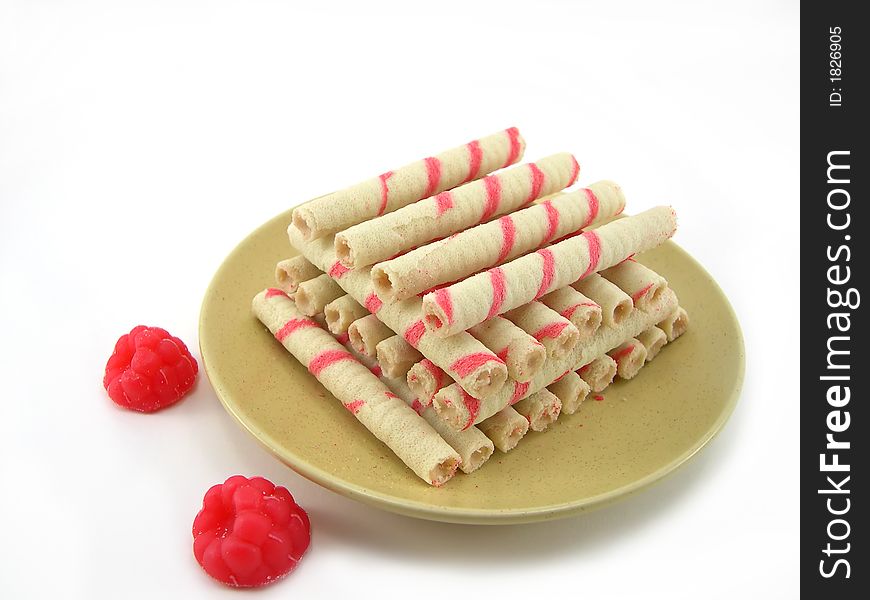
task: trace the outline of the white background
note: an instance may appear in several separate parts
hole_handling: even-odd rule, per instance
[[[412,2],[191,2],[0,2],[0,457],[0,597],[238,597],[209,580],[192,559],[190,527],[206,488],[232,474],[259,474],[288,486],[312,516],[314,544],[297,571],[257,598],[406,597],[514,597],[563,592],[593,598],[796,597],[798,578],[798,316],[799,12],[797,2]],[[529,159],[562,150],[574,151],[582,164],[581,183],[609,177],[623,184],[633,213],[663,202],[676,206],[682,223],[676,240],[704,264],[729,295],[741,321],[747,345],[747,376],[741,402],[724,432],[692,462],[657,486],[621,503],[578,518],[528,526],[488,528],[429,523],[381,512],[321,489],[277,463],[224,412],[204,377],[193,395],[173,409],[149,417],[116,409],[100,387],[104,364],[118,336],[140,322],[166,327],[196,349],[198,308],[213,272],[238,241],[267,219],[300,201],[513,124],[526,135]]]

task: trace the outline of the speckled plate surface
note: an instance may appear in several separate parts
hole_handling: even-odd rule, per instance
[[[380,508],[420,518],[463,523],[515,523],[566,517],[607,503],[652,484],[687,461],[722,428],[737,402],[744,374],[744,347],[739,325],[726,297],[707,272],[673,241],[643,255],[640,260],[666,277],[689,313],[692,324],[686,334],[668,346],[631,381],[614,383],[606,392],[604,401],[587,400],[575,415],[563,415],[546,433],[529,433],[511,453],[498,452],[473,475],[458,475],[439,490],[424,484],[366,429],[272,338],[250,312],[250,298],[273,283],[275,262],[296,254],[287,241],[285,229],[290,220],[289,210],[261,226],[235,248],[218,270],[206,293],[200,316],[200,346],[205,369],[219,399],[244,428],[291,468],[326,488]]]

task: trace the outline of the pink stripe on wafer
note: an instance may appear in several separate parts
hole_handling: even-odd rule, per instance
[[[398,396],[392,392],[388,391],[385,391],[384,394],[389,398],[396,399],[400,399],[399,396]]]
[[[580,235],[587,240],[589,251],[589,265],[579,279],[582,279],[586,277],[597,270],[597,267],[600,260],[601,248],[601,242],[599,236],[593,231],[588,231]]]
[[[391,170],[380,175],[379,177],[381,188],[381,201],[377,215],[379,216],[383,215],[386,209],[388,200],[388,191],[387,180],[393,176],[393,172]]]
[[[514,163],[518,159],[520,151],[519,132],[515,126],[506,130],[506,132],[510,140],[510,149],[508,157],[502,168],[506,167]]]
[[[580,166],[573,154],[571,157],[573,165],[572,170],[572,174],[569,182],[566,187],[569,187],[575,183],[578,177],[580,170]]]
[[[558,210],[553,206],[551,201],[548,200],[543,203],[547,216],[548,226],[544,243],[550,240],[555,236],[558,229],[560,216]]]
[[[499,256],[497,260],[497,264],[503,262],[513,248],[516,236],[516,230],[515,225],[510,215],[507,215],[499,219],[503,238]]]
[[[632,344],[609,356],[615,361],[619,361],[629,355],[634,351],[635,345]]]
[[[411,408],[419,415],[423,415],[422,414],[426,407],[417,399],[415,398],[411,404]]]
[[[450,294],[449,289],[445,288],[439,288],[434,292],[436,304],[443,310],[448,325],[452,324],[453,320],[453,306]]]
[[[424,367],[432,376],[435,381],[435,390],[437,391],[443,387],[443,381],[444,371],[439,367],[433,363],[428,359],[424,358],[421,363]]]
[[[419,342],[426,330],[425,326],[422,320],[417,320],[406,329],[403,336],[412,347],[417,348]]]
[[[360,411],[361,407],[365,405],[365,401],[361,399],[357,399],[343,405],[353,414],[355,415]]]
[[[531,190],[525,204],[529,204],[539,197],[545,180],[545,175],[535,163],[529,163],[529,167],[531,175]]]
[[[364,306],[370,313],[375,314],[380,310],[383,305],[383,303],[379,297],[372,291],[365,299]]]
[[[514,389],[510,400],[509,405],[513,405],[522,399],[530,387],[531,381],[523,383],[519,382],[514,382]]]
[[[507,346],[500,351],[496,353],[496,356],[504,362],[506,362],[508,358],[509,352],[509,346]]]
[[[498,358],[490,353],[479,352],[469,354],[458,359],[450,365],[450,371],[454,372],[463,378],[469,375],[480,366],[488,362],[495,362],[500,364],[504,363]]]
[[[490,318],[498,314],[505,299],[506,295],[506,282],[504,272],[499,268],[493,268],[488,271],[492,289],[492,301],[490,309],[486,318]]]
[[[535,299],[537,299],[547,293],[555,275],[555,265],[553,253],[549,249],[546,248],[536,251],[543,259],[542,268],[542,278],[540,286],[536,294]]]
[[[480,409],[480,400],[477,399],[468,394],[463,388],[462,390],[463,402],[469,414],[469,418],[462,428],[463,430],[467,429],[474,424]]]
[[[480,223],[488,220],[498,209],[501,199],[501,182],[496,176],[488,176],[484,178],[485,189],[487,197],[484,211],[480,219]]]
[[[340,261],[336,261],[329,270],[328,274],[331,278],[336,279],[340,278],[351,270],[342,265]]]
[[[480,147],[479,141],[475,140],[468,143],[467,146],[469,154],[469,170],[467,178],[462,183],[467,183],[475,179],[478,175],[482,160],[482,151]]]
[[[650,291],[650,289],[654,287],[655,283],[651,283],[646,286],[631,296],[633,301],[636,303],[646,294]]]
[[[289,297],[286,292],[280,289],[274,288],[268,288],[265,294],[265,298],[271,298],[275,296],[280,296]]]
[[[299,329],[310,327],[318,327],[317,323],[310,319],[304,318],[292,318],[286,322],[275,334],[276,339],[281,342],[294,332]]]
[[[316,377],[326,368],[338,362],[349,360],[356,362],[356,359],[348,352],[344,350],[333,349],[329,349],[321,352],[314,356],[308,365],[308,370]]]
[[[437,189],[440,182],[441,174],[441,163],[439,159],[434,157],[425,158],[424,160],[426,167],[428,182],[428,186],[425,192],[424,196],[429,197],[433,195]]]
[[[599,201],[593,190],[587,188],[583,190],[587,197],[588,209],[588,215],[585,222],[581,228],[584,228],[590,225],[597,216],[599,211]]]
[[[439,217],[444,214],[448,210],[453,208],[453,202],[452,195],[450,191],[446,191],[439,194],[435,197],[436,205],[436,216]]]
[[[570,320],[571,317],[578,308],[586,306],[593,307],[598,307],[599,305],[593,302],[582,302],[573,305],[567,308],[560,313],[565,318]]]
[[[554,339],[558,337],[569,323],[564,321],[560,322],[555,322],[544,326],[532,334],[535,339],[540,340],[549,338]]]
[[[380,365],[375,365],[370,368],[370,371],[377,377],[381,377],[383,373],[381,368]]]
[[[335,336],[337,341],[343,345],[349,342],[349,335],[346,331],[345,333],[341,333]]]

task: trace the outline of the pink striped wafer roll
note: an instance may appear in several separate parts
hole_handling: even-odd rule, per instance
[[[529,423],[529,428],[533,431],[545,431],[558,417],[561,412],[562,406],[560,398],[545,388],[530,395],[524,399],[516,403],[513,407],[518,413],[526,418]]]
[[[377,264],[371,271],[377,293],[387,301],[401,300],[450,282],[457,281],[474,273],[515,258],[581,229],[594,226],[622,212],[626,201],[621,190],[614,182],[602,181],[580,190],[552,196],[529,207],[466,230],[455,235],[426,245],[395,258]]]
[[[409,369],[406,378],[407,385],[420,400],[427,405],[431,403],[432,398],[437,391],[446,385],[450,385],[454,381],[443,370],[428,359],[424,358]]]
[[[666,333],[657,327],[651,327],[637,336],[637,339],[643,344],[647,351],[646,359],[647,363],[655,358],[668,341]]]
[[[529,334],[546,348],[548,358],[559,358],[570,353],[579,341],[579,333],[576,327],[566,318],[540,302],[530,302],[530,303],[505,313],[504,316]]]
[[[423,359],[422,354],[414,348],[403,338],[397,335],[394,335],[377,344],[376,350],[377,354],[377,359],[381,366],[385,375],[391,378],[405,378],[410,368],[416,363]]]
[[[468,402],[464,391],[459,385],[450,385],[438,391],[433,400],[433,404],[441,416],[453,427],[462,428],[470,421],[475,424],[493,415],[506,406],[512,405],[532,393],[546,387],[568,372],[575,371],[630,338],[635,336],[664,319],[677,308],[677,297],[670,288],[663,293],[661,305],[654,304],[647,313],[637,309],[618,327],[601,326],[591,339],[582,344],[577,344],[572,353],[561,359],[547,360],[543,368],[530,382],[522,383],[510,380],[505,385],[501,391],[475,405]]]
[[[489,348],[506,363],[509,377],[517,381],[525,382],[533,378],[543,365],[547,354],[544,345],[528,333],[510,321],[500,317],[494,317],[468,330],[470,334]]]
[[[632,298],[618,286],[597,273],[593,273],[584,279],[574,283],[572,287],[601,306],[602,314],[602,320],[605,325],[610,326],[618,325],[623,319],[629,315],[634,307]]]
[[[585,341],[590,338],[602,323],[602,307],[595,302],[572,287],[567,286],[541,296],[541,302],[570,321],[579,330],[579,342]]]
[[[349,327],[352,323],[368,314],[368,311],[351,297],[345,294],[334,300],[324,307],[324,315],[328,330],[335,335],[346,333]]]
[[[453,477],[461,461],[460,457],[425,420],[387,388],[369,369],[360,363],[333,337],[299,312],[291,299],[281,294],[270,295],[265,290],[255,296],[252,305],[254,313],[290,353],[300,362],[376,437],[384,443],[417,475],[431,485],[440,486]]]
[[[322,313],[326,305],[336,299],[344,295],[344,291],[330,277],[322,273],[320,275],[312,279],[300,283],[296,291],[295,298],[296,304],[300,311],[307,316],[313,316]]]
[[[275,276],[277,285],[284,291],[289,294],[295,292],[299,284],[307,280],[312,279],[320,275],[321,271],[302,256],[296,256],[279,262],[276,266]]]
[[[583,366],[578,370],[578,374],[587,382],[593,392],[601,392],[612,382],[616,375],[617,371],[617,364],[615,360],[606,354],[603,354]]]
[[[358,352],[368,357],[372,358],[376,357],[376,349],[379,343],[395,334],[374,315],[368,314],[351,323],[348,329],[348,333],[351,345]]]
[[[559,398],[562,404],[562,413],[570,415],[575,413],[589,393],[590,387],[576,372],[570,371],[560,379],[547,387],[548,390]]]
[[[577,162],[571,154],[563,153],[547,157],[537,162],[514,167],[420,201],[389,214],[351,227],[335,235],[336,254],[346,267],[358,268],[391,258],[402,252],[463,230],[493,217],[511,212],[543,196],[560,190],[572,184],[578,173]]]
[[[656,247],[672,236],[676,229],[676,216],[672,208],[661,206],[633,216],[614,221],[529,254],[424,296],[422,300],[425,326],[441,337],[450,336],[482,322],[493,315],[500,314],[528,303],[551,291],[572,283],[598,271],[615,265],[632,255]]]
[[[601,276],[612,282],[630,296],[635,306],[645,309],[648,304],[657,301],[663,289],[667,287],[668,283],[664,277],[632,259],[630,259],[601,272]]]
[[[311,240],[343,230],[354,225],[390,212],[463,183],[471,181],[503,167],[516,163],[524,154],[525,142],[515,127],[500,132],[382,174],[345,189],[312,200],[294,209],[292,220],[304,240]]]
[[[478,428],[489,438],[500,451],[506,453],[514,448],[529,430],[529,422],[512,407],[508,406],[478,424]]]
[[[677,307],[673,312],[669,314],[667,318],[658,323],[657,326],[665,332],[668,342],[672,342],[683,334],[688,329],[689,319],[687,312],[681,307]]]
[[[427,331],[422,319],[421,299],[414,298],[388,305],[384,304],[374,292],[370,276],[370,268],[351,270],[345,269],[336,258],[331,237],[326,237],[304,243],[295,228],[292,224],[287,230],[292,244],[311,262],[332,276],[339,285],[385,324],[445,371],[468,392],[475,402],[498,392],[507,378],[507,368],[503,361],[469,334],[456,335],[447,343]]]
[[[617,366],[616,373],[620,378],[628,380],[636,376],[645,363],[647,356],[647,351],[645,346],[636,338],[631,338],[610,351],[608,355],[615,361]]]

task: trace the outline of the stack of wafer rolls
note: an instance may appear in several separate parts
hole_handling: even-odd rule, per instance
[[[508,129],[311,201],[294,209],[287,231],[290,243],[301,255],[280,261],[276,268],[277,287],[258,294],[253,303],[254,312],[291,353],[311,370],[360,420],[421,478],[434,486],[445,483],[457,469],[469,474],[482,467],[493,451],[512,452],[526,435],[541,435],[554,421],[582,412],[583,401],[592,393],[597,400],[615,379],[628,380],[639,376],[643,366],[687,330],[689,319],[665,277],[643,265],[642,253],[663,243],[676,232],[676,215],[670,207],[660,206],[632,216],[621,216],[627,200],[619,184],[604,180],[571,191],[581,168],[572,154],[562,153],[520,165],[526,144],[516,129]],[[317,326],[325,323],[334,337]]]

